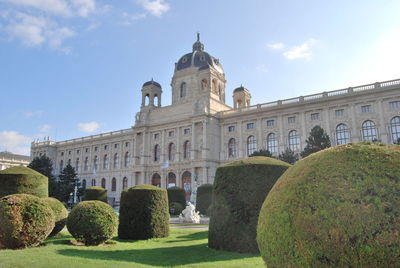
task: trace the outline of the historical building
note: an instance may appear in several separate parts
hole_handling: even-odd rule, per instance
[[[17,166],[27,166],[30,162],[30,158],[29,156],[14,154],[10,152],[4,151],[5,152],[0,152],[0,170],[3,170],[10,167]]]
[[[136,116],[135,124],[132,128],[59,142],[49,141],[31,143],[31,157],[47,154],[53,161],[57,173],[70,163],[75,168],[84,186],[98,185],[108,189],[110,201],[118,201],[122,190],[128,187],[144,183],[156,185],[164,188],[176,185],[185,189],[189,198],[197,185],[213,182],[216,169],[221,163],[246,157],[256,150],[265,148],[276,155],[288,148],[299,153],[305,145],[305,141],[312,127],[318,125],[324,128],[330,136],[333,145],[364,140],[380,140],[386,143],[392,143],[400,137],[400,80],[395,80],[342,89],[267,103],[252,105],[250,91],[242,86],[233,91],[233,108],[225,104],[226,92],[225,74],[220,61],[207,53],[198,37],[191,52],[182,56],[175,65],[175,70],[171,80],[172,92],[172,104],[168,106],[161,106],[162,92],[161,85],[152,80],[144,83],[142,89],[142,104]]]

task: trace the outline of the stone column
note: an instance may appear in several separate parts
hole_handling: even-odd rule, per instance
[[[224,143],[224,138],[225,128],[223,124],[220,124],[219,127],[220,127],[220,131],[219,132],[221,136],[220,137],[220,154],[219,159],[221,160],[225,160],[227,155],[226,153],[226,149]]]
[[[238,149],[237,151],[239,158],[243,158],[244,157],[243,150],[243,143],[244,145],[243,138],[242,121],[240,121],[238,122],[239,138],[239,142],[237,148],[238,146],[237,150]]]
[[[203,126],[203,135],[202,133],[203,138],[202,153],[202,157],[204,160],[207,159],[207,152],[208,148],[207,139],[207,120],[203,120],[202,122]]]
[[[263,149],[263,142],[262,127],[262,123],[261,118],[257,118],[256,122],[257,134],[257,150],[259,150]]]
[[[283,130],[283,118],[280,114],[277,119],[277,123],[279,128],[278,145],[278,154],[285,151],[286,147],[286,143],[284,138],[285,136],[285,134]]]
[[[308,133],[306,131],[306,126],[305,113],[303,112],[302,111],[300,115],[300,119],[302,134],[300,136],[300,151],[302,151],[305,146],[305,141],[308,137]]]
[[[196,142],[195,137],[195,122],[192,122],[191,137],[191,160],[195,160],[196,156],[196,149],[195,149],[196,147],[195,140]]]
[[[378,126],[378,139],[379,139],[384,143],[389,143],[391,142],[390,133],[387,132],[386,121],[385,123],[384,116],[384,110],[382,102],[382,100],[378,100],[378,110],[379,118],[380,122]]]
[[[180,127],[178,127],[176,128],[177,136],[177,141],[176,148],[175,161],[178,162],[181,160],[181,131]]]
[[[351,135],[350,141],[353,142],[357,142],[362,141],[362,136],[359,136],[363,134],[361,134],[357,125],[356,114],[354,104],[351,104],[350,109],[351,117],[352,121],[352,125],[353,125],[351,129],[350,135]]]

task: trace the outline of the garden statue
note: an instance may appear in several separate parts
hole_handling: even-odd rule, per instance
[[[199,213],[195,211],[195,209],[194,205],[189,202],[188,201],[188,205],[186,207],[179,216],[179,219],[181,223],[200,223],[200,217]]]

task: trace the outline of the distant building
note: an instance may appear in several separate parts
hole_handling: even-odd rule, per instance
[[[400,136],[400,79],[347,88],[261,104],[251,105],[251,95],[249,90],[242,86],[233,90],[233,108],[225,103],[226,89],[225,74],[220,61],[204,51],[204,46],[199,39],[193,44],[193,51],[184,55],[175,64],[175,70],[171,80],[172,92],[172,104],[168,106],[161,106],[162,89],[160,84],[152,80],[142,84],[142,104],[136,116],[134,127],[122,130],[58,142],[51,141],[35,142],[31,144],[31,157],[47,154],[52,160],[57,174],[69,163],[75,168],[83,186],[100,186],[106,188],[111,199],[118,202],[122,190],[138,184],[151,184],[166,188],[175,185],[184,188],[189,199],[198,185],[213,182],[216,169],[221,164],[246,157],[257,150],[267,149],[275,156],[289,148],[298,154],[305,146],[305,142],[313,126],[320,125],[330,135],[332,146],[365,140],[379,140],[385,143],[394,143]],[[265,90],[280,90],[265,85]]]
[[[5,151],[4,152],[0,152],[0,170],[3,170],[10,167],[17,166],[27,166],[30,162],[30,157],[28,156],[15,154]]]

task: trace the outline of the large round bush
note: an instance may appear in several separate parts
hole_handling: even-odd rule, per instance
[[[26,194],[15,194],[2,197],[0,200],[0,243],[3,247],[12,249],[30,247],[36,246],[43,242],[54,228],[54,214],[51,208],[47,204],[46,202],[35,196]]]
[[[78,241],[83,243],[88,246],[91,245],[98,245],[105,242],[116,234],[118,222],[118,218],[111,206],[101,201],[95,200],[83,201],[77,204],[71,211],[67,219],[67,227],[72,236]]]
[[[169,221],[168,204],[167,191],[158,187],[150,185],[138,185],[122,192],[121,196],[118,235],[122,239],[145,240],[151,238],[167,237],[169,234]]]
[[[108,203],[108,199],[107,190],[101,187],[95,186],[91,186],[93,187],[89,187],[84,190],[84,200],[86,201],[93,200],[97,200],[102,201],[106,203]]]
[[[42,198],[44,197],[48,197],[48,178],[40,173],[34,170],[24,166],[16,166],[0,171],[0,197],[13,194],[29,194],[37,196]]]
[[[61,231],[65,226],[68,215],[68,211],[65,207],[62,202],[55,198],[49,197],[47,198],[43,198],[43,199],[50,207],[53,211],[55,220],[55,225],[52,231],[49,236],[51,237],[55,235]]]
[[[185,206],[186,208],[186,202],[185,191],[183,188],[177,187],[172,187],[167,189],[168,200],[169,204],[173,203],[180,203],[184,209]]]
[[[211,204],[212,200],[212,195],[213,185],[211,184],[204,184],[200,186],[199,186],[197,190],[196,203],[196,210],[200,212],[200,214],[205,215],[207,214],[209,210],[208,210]]]
[[[180,215],[184,208],[181,204],[182,203],[173,202],[169,204],[169,211],[171,215]]]
[[[219,167],[216,172],[214,184],[209,229],[209,237],[208,244],[210,248],[229,251],[254,253],[258,252],[256,237],[256,230],[259,213],[263,202],[266,196],[279,177],[291,166],[279,160],[262,156],[258,156],[232,162]]]
[[[400,267],[400,146],[389,146],[359,143],[338,146],[310,155],[293,166],[279,179],[265,200],[259,218],[257,239],[261,254],[268,267]]]

